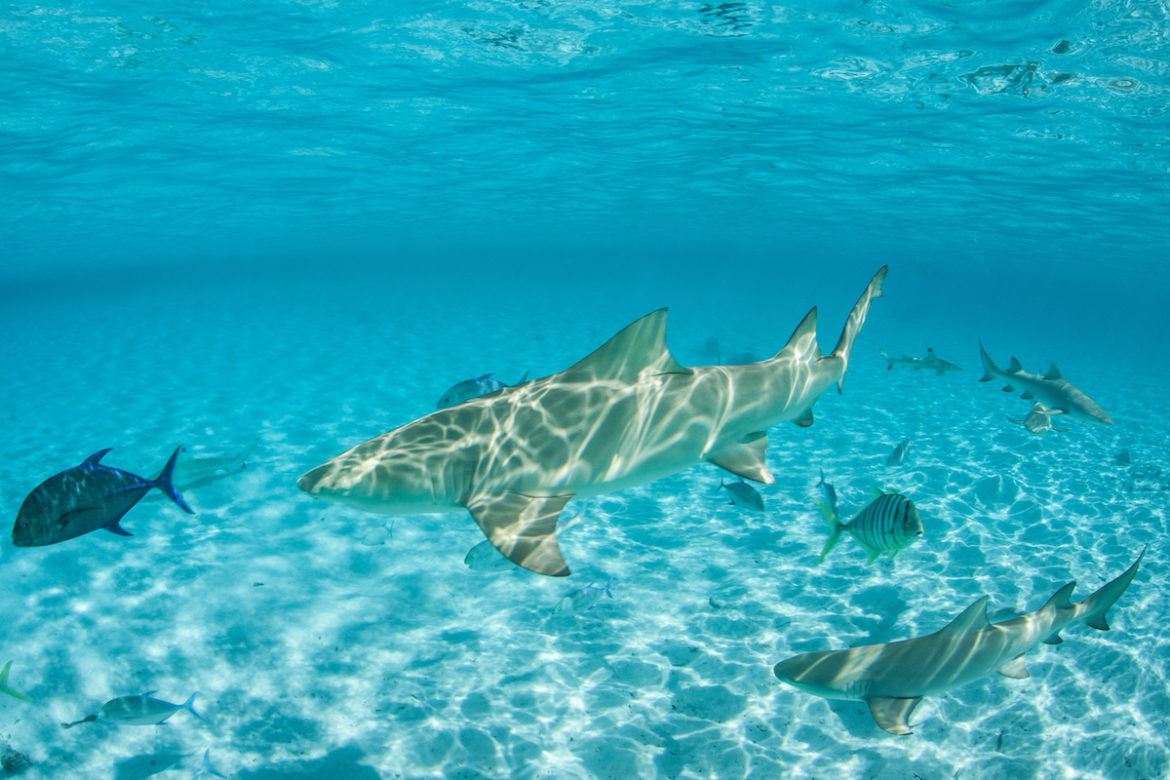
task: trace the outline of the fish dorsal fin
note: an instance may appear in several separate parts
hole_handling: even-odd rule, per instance
[[[1059,380],[1063,378],[1062,375],[1057,366],[1054,362],[1050,362],[1050,367],[1044,378],[1048,380]]]
[[[909,698],[876,697],[866,699],[871,715],[878,726],[890,733],[901,736],[912,734],[908,721],[915,708],[921,701],[921,697]]]
[[[514,493],[477,497],[468,503],[468,509],[487,537],[500,553],[522,568],[549,576],[567,576],[570,572],[561,555],[556,536],[556,523],[563,508],[572,495],[537,497]]]
[[[1021,372],[1023,369],[1022,365],[1018,359],[1013,355],[1010,360],[1010,364],[1007,370],[1010,373]]]
[[[565,375],[580,375],[584,378],[617,378],[632,381],[648,369],[652,374],[691,373],[673,358],[666,345],[665,332],[667,309],[662,308],[644,316],[625,327],[600,347],[565,371]]]
[[[97,451],[82,462],[81,467],[94,467],[98,465],[105,454],[106,454],[113,448],[108,448]]]
[[[815,359],[823,357],[816,340],[817,309],[815,305],[805,316],[795,329],[787,343],[775,357],[778,357],[783,354],[796,355],[802,357],[810,355]]]
[[[974,602],[940,632],[955,635],[960,635],[989,628],[991,625],[987,617],[987,609],[989,600],[989,596],[984,596]]]

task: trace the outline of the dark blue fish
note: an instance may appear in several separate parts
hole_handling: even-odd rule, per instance
[[[437,404],[437,409],[441,409],[459,404],[471,399],[512,386],[495,379],[493,374],[489,373],[476,378],[465,380],[451,387],[442,395]],[[527,378],[528,374],[526,373],[517,384],[523,383]]]
[[[177,492],[172,482],[173,470],[181,447],[176,449],[157,478],[148,480],[125,471],[102,465],[100,460],[111,449],[104,449],[92,455],[81,464],[49,478],[35,488],[24,500],[12,531],[13,544],[22,547],[47,545],[67,540],[101,528],[116,534],[127,536],[132,535],[119,526],[119,521],[151,488],[159,488],[186,512],[195,514]]]

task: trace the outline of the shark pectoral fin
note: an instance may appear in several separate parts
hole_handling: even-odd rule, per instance
[[[908,724],[908,719],[916,707],[922,701],[921,697],[907,698],[873,697],[865,700],[869,707],[872,718],[879,727],[888,732],[897,735],[908,735],[912,733]]]
[[[742,440],[728,444],[717,449],[706,457],[707,461],[743,478],[766,484],[773,484],[775,480],[767,469],[765,462],[767,443],[767,433],[760,431],[748,435]]]
[[[1021,654],[998,669],[998,673],[1004,676],[1016,679],[1026,679],[1031,676],[1026,668],[1022,653]]]
[[[573,495],[537,497],[514,493],[506,493],[502,495],[478,496],[468,503],[468,508],[483,532],[500,553],[522,568],[548,576],[567,576],[570,572],[561,555],[556,537],[556,525],[560,512]]]

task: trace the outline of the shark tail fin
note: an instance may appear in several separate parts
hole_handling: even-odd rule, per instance
[[[872,299],[882,297],[882,287],[888,271],[888,266],[882,266],[872,278],[852,309],[836,346],[831,354],[820,359],[823,360],[840,360],[840,368],[837,381],[838,392],[841,392],[844,378],[853,344],[867,317]]]
[[[979,381],[982,382],[993,381],[995,373],[1004,373],[996,366],[980,341],[979,345],[981,361],[984,369],[984,374]]]
[[[1126,589],[1135,576],[1146,550],[1144,547],[1142,552],[1130,567],[1121,575],[1108,583],[1083,601],[1076,605],[1078,619],[1090,626],[1099,630],[1109,630],[1107,619],[1107,612]]]
[[[158,477],[154,481],[153,486],[157,487],[173,500],[180,508],[190,514],[195,514],[194,512],[177,491],[173,483],[173,474],[177,458],[184,449],[181,445],[174,452]]]
[[[814,501],[831,528],[830,535],[817,559],[818,564],[822,562],[839,540],[843,527],[837,515],[825,504],[818,500]]]

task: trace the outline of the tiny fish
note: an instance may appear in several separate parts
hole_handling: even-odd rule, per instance
[[[834,486],[826,481],[822,468],[820,471],[820,480],[816,486],[821,487],[825,500],[824,505],[835,517],[838,513],[838,497]]]
[[[9,674],[12,663],[11,659],[4,666],[0,673],[0,692],[22,701],[29,702],[33,702],[30,697],[11,688],[8,683]]]
[[[190,457],[184,451],[176,463],[172,481],[177,490],[203,485],[241,470],[246,466],[246,461],[256,447],[258,440],[254,440],[250,445],[234,455],[196,458]]]
[[[185,709],[200,720],[205,720],[192,706],[197,693],[193,693],[183,704],[174,704],[151,697],[153,690],[145,694],[120,697],[106,702],[96,714],[92,714],[78,721],[61,724],[62,728],[70,728],[76,725],[100,720],[127,725],[155,725],[163,723],[180,709]]]
[[[22,547],[47,545],[67,540],[101,528],[123,536],[132,535],[119,526],[120,519],[152,488],[160,489],[185,511],[195,514],[174,488],[173,473],[181,447],[176,449],[157,478],[148,480],[125,471],[102,465],[100,460],[111,449],[105,449],[93,454],[79,465],[49,478],[36,487],[25,499],[20,509],[12,531],[13,544]]]
[[[756,489],[741,479],[737,482],[728,483],[721,478],[721,488],[726,489],[731,499],[730,503],[739,507],[759,511],[764,511],[763,498]]]
[[[1050,416],[1061,414],[1061,410],[1046,408],[1041,402],[1035,402],[1025,419],[1019,420],[1008,418],[1011,422],[1023,425],[1029,433],[1039,435],[1051,430],[1068,433],[1069,429],[1061,428],[1052,424]]]
[[[451,387],[443,393],[436,406],[437,410],[459,404],[468,400],[512,386],[495,379],[492,372],[479,377],[462,381]],[[528,374],[526,373],[516,385],[526,381]]]
[[[923,532],[920,515],[910,499],[900,494],[891,492],[880,494],[848,524],[841,523],[837,515],[828,511],[822,503],[820,507],[831,528],[831,534],[818,558],[819,564],[838,542],[842,529],[852,535],[867,553],[867,564],[873,562],[881,553],[890,552],[892,560],[898,552],[912,544]]]
[[[897,466],[903,463],[911,447],[911,439],[905,439],[897,445],[888,457],[886,463],[887,467]]]
[[[552,611],[554,614],[568,612],[582,612],[591,608],[604,596],[614,597],[610,590],[614,578],[610,578],[604,586],[599,587],[591,583],[566,595],[555,605]]]

